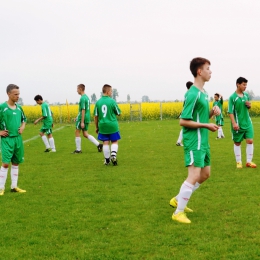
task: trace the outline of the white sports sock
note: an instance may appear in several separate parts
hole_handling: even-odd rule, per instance
[[[54,138],[52,137],[50,138],[49,139],[50,146],[52,150],[56,150],[55,145]]]
[[[16,166],[12,165],[11,168],[11,180],[12,184],[11,185],[11,189],[15,188],[17,187],[18,179],[18,166]]]
[[[5,168],[2,166],[0,170],[0,189],[5,189],[5,185],[7,177],[8,169],[9,168]]]
[[[200,186],[200,183],[196,182],[192,190],[192,193],[197,190]],[[175,195],[175,198],[178,202],[179,195],[179,193],[176,197]]]
[[[218,138],[221,138],[222,130],[221,126],[219,126],[218,133]]]
[[[89,141],[90,141],[97,146],[99,145],[99,143],[92,135],[88,135],[88,137]]]
[[[241,162],[242,158],[241,160],[241,146],[239,145],[240,146],[236,146],[234,143],[234,152],[236,160],[236,162]]]
[[[116,157],[117,156],[118,148],[118,144],[112,144],[111,147],[111,156],[115,156]]]
[[[180,190],[178,198],[178,205],[176,210],[175,213],[176,215],[179,212],[184,212],[184,210],[191,196],[194,186],[186,181],[185,180],[180,189]]]
[[[224,134],[222,126],[221,129],[221,134],[224,138]]]
[[[177,142],[177,143],[181,143],[183,138],[183,130],[181,129]]]
[[[103,145],[103,153],[105,158],[108,159],[110,158],[110,150],[109,145]]]
[[[247,162],[252,162],[253,156],[253,151],[254,149],[253,144],[247,144],[246,146],[246,150]]]
[[[76,137],[75,140],[76,145],[76,149],[77,151],[81,151],[81,137]]]
[[[43,134],[42,139],[45,145],[46,149],[49,149],[50,147],[49,143],[46,136],[44,135]]]

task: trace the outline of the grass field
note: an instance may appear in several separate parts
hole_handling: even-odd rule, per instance
[[[259,169],[236,169],[228,118],[224,129],[225,139],[215,140],[216,133],[210,133],[212,168],[212,177],[196,191],[191,198],[189,205],[195,212],[188,215],[192,222],[188,225],[172,222],[171,217],[173,210],[169,205],[169,201],[178,191],[187,174],[183,160],[183,148],[174,146],[180,130],[178,120],[134,122],[120,122],[122,139],[119,144],[118,161],[120,166],[103,166],[103,154],[97,152],[96,147],[86,139],[82,140],[83,154],[70,154],[75,149],[74,136],[74,126],[70,125],[54,133],[57,153],[44,153],[43,141],[39,138],[25,142],[25,161],[20,167],[19,186],[27,190],[26,194],[16,194],[9,192],[10,176],[8,175],[5,195],[0,198],[1,215],[0,222],[0,259],[60,259],[179,259],[260,259],[260,191],[259,187],[260,177]],[[254,119],[255,137],[254,163],[260,164],[260,119]],[[30,139],[38,134],[39,126],[28,125],[23,135],[24,140]],[[243,162],[245,165],[245,142],[242,146]],[[94,125],[92,124],[89,132],[94,135]],[[61,127],[56,124],[55,129]]]

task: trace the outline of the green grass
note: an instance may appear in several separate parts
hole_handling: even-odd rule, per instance
[[[145,259],[260,259],[260,212],[260,190],[258,186],[260,179],[259,169],[236,169],[228,118],[226,124],[224,128],[225,139],[215,140],[216,133],[210,133],[212,168],[211,178],[194,193],[189,203],[194,212],[189,214],[192,223],[188,225],[172,222],[171,217],[173,210],[169,205],[169,201],[178,191],[187,174],[184,164],[183,148],[175,146],[180,129],[177,120],[164,121],[120,122],[122,139],[119,144],[119,167],[103,166],[103,154],[97,152],[96,147],[86,139],[82,139],[83,154],[69,154],[75,149],[74,136],[74,126],[66,126],[61,130],[54,133],[57,153],[43,153],[44,146],[40,138],[25,143],[25,161],[20,167],[19,186],[27,190],[26,194],[9,193],[10,178],[8,174],[5,195],[0,198],[1,215],[0,222],[0,259]],[[254,162],[259,164],[260,120],[254,118],[255,138]],[[39,126],[27,125],[22,139],[26,140],[38,134]],[[245,141],[242,145],[244,165],[245,163]],[[89,129],[94,136],[94,124]]]

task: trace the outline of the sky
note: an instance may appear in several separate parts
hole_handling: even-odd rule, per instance
[[[94,92],[99,99],[103,84],[109,84],[119,92],[118,101],[126,101],[129,93],[131,101],[140,101],[145,94],[152,100],[182,100],[186,90],[185,83],[194,79],[189,69],[190,61],[195,57],[205,57],[211,61],[212,79],[204,85],[206,90],[211,97],[218,91],[226,100],[236,89],[236,79],[241,76],[248,79],[248,90],[252,90],[256,95],[260,95],[258,85],[260,73],[260,36],[260,0],[220,0],[216,1],[202,0],[99,0],[9,0],[1,1],[0,14],[0,102],[7,100],[6,87],[11,83],[20,86],[20,96],[26,105],[34,104],[34,96],[38,94],[51,103],[78,102],[79,98],[76,90],[78,84],[83,83],[86,87],[86,94],[90,97]]]

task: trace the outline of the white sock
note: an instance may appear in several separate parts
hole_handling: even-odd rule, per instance
[[[236,160],[236,162],[241,162],[241,146],[239,145],[240,146],[236,146],[234,143],[234,152]]]
[[[221,126],[221,134],[224,138],[223,128]]]
[[[81,151],[81,137],[76,137],[75,140],[76,145],[76,149],[77,151]]]
[[[97,146],[99,145],[99,143],[92,135],[88,135],[88,137],[89,141],[90,141]]]
[[[7,177],[8,169],[9,168],[5,168],[2,166],[0,170],[0,189],[5,189],[5,185]]]
[[[49,138],[49,140],[50,146],[52,150],[56,150],[55,145],[54,138],[52,137],[53,138]]]
[[[192,193],[197,190],[200,186],[200,183],[196,182],[192,190]],[[175,198],[178,202],[179,195],[179,193],[176,197],[175,195]]]
[[[222,130],[221,126],[219,126],[218,133],[218,138],[221,138]]]
[[[117,157],[115,156],[117,156],[118,148],[118,144],[112,144],[111,147],[111,156]]]
[[[49,143],[46,136],[44,135],[43,134],[42,139],[45,145],[46,149],[49,149],[50,147]]]
[[[175,213],[176,215],[179,212],[184,212],[184,210],[191,196],[194,186],[186,181],[185,180],[180,189],[180,190],[178,198],[178,205],[176,210]]]
[[[247,162],[252,162],[253,156],[253,151],[254,149],[253,144],[247,144],[246,146],[246,150]]]
[[[178,138],[177,143],[181,143],[182,142],[183,134],[183,130],[181,130]]]
[[[12,165],[11,168],[11,180],[12,184],[11,185],[11,189],[15,188],[17,187],[18,179],[18,166],[16,166]]]
[[[109,159],[110,157],[110,150],[109,145],[103,145],[103,152],[105,159]]]

